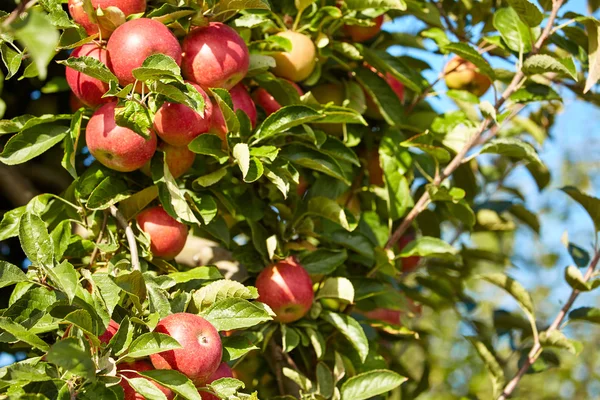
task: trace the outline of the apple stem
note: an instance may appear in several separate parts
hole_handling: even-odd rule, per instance
[[[139,271],[141,270],[137,247],[136,240],[134,233],[131,227],[127,221],[118,209],[114,205],[110,207],[110,214],[114,217],[121,228],[124,229],[127,240],[130,250],[132,269]]]

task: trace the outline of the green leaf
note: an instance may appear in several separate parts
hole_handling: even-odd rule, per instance
[[[216,201],[214,197],[208,194],[204,193],[198,193],[189,191],[185,191],[185,196],[192,210],[196,215],[200,217],[205,224],[209,224],[217,215],[218,210]]]
[[[399,386],[408,379],[392,371],[386,370],[372,370],[354,376],[348,379],[341,387],[341,400],[363,400],[371,398],[381,394],[387,393]]]
[[[588,34],[588,56],[589,70],[584,89],[584,93],[587,93],[597,83],[600,78],[600,26],[594,21],[588,21],[584,23]]]
[[[589,263],[591,259],[589,253],[580,247],[572,243],[568,243],[568,251],[571,257],[575,263],[578,267],[582,268],[586,267]]]
[[[19,222],[22,215],[27,211],[26,206],[22,206],[11,210],[3,214],[2,220],[0,223],[0,241],[2,241],[12,237],[16,237],[18,234],[19,226]]]
[[[52,24],[46,14],[36,9],[32,9],[27,14],[26,18],[13,24],[15,36],[19,41],[23,45],[31,56],[39,74],[40,79],[45,80],[47,75],[47,67],[54,54],[60,38],[58,30]]]
[[[356,350],[362,362],[364,362],[369,352],[369,344],[366,336],[362,328],[358,322],[348,315],[335,313],[328,311],[323,311],[321,315],[322,319],[328,322],[335,327],[338,331],[344,335]]]
[[[574,321],[584,321],[593,323],[600,324],[600,309],[596,308],[588,307],[582,307],[577,309],[573,310],[569,313],[569,320]]]
[[[451,43],[444,46],[443,50],[449,51],[474,64],[478,68],[480,72],[489,77],[493,80],[495,79],[495,74],[492,68],[486,59],[475,49],[468,44],[458,42],[460,43]]]
[[[151,80],[157,80],[161,78],[173,78],[183,83],[181,76],[181,70],[173,58],[163,54],[153,54],[145,59],[141,67],[133,69],[132,72],[133,76],[138,80],[144,82]]]
[[[402,10],[406,10],[407,6],[405,0],[345,0],[346,6],[351,10],[365,10],[373,8],[393,9]]]
[[[132,130],[144,138],[149,140],[153,125],[149,110],[143,105],[134,100],[127,100],[124,106],[115,109],[115,122],[120,126],[128,128]]]
[[[509,6],[513,8],[516,12],[520,19],[530,27],[534,28],[540,25],[544,18],[544,16],[537,6],[533,4],[528,0],[508,0]]]
[[[34,214],[27,212],[21,217],[19,225],[19,239],[24,252],[33,264],[48,268],[53,267],[54,251],[54,247],[52,241],[45,225],[41,218]]]
[[[119,210],[126,220],[129,221],[148,206],[158,195],[158,190],[157,186],[150,186],[132,195],[126,199],[119,201]]]
[[[253,287],[244,285],[236,281],[224,279],[213,282],[201,288],[194,293],[193,298],[193,304],[190,304],[190,312],[199,313],[203,311],[220,301],[229,298],[238,298],[248,300],[252,300],[258,298],[258,291]]]
[[[379,154],[379,160],[383,174],[387,197],[387,204],[391,219],[396,220],[404,216],[407,209],[413,205],[413,201],[410,192],[410,186],[408,180],[405,176],[411,168],[412,159],[408,150],[400,145],[401,141],[400,133],[396,130],[389,129],[383,137],[378,150]],[[375,162],[375,159],[370,162]]]
[[[243,178],[245,179],[247,174],[250,167],[250,154],[248,145],[245,143],[237,143],[232,150],[232,154],[242,173]]]
[[[315,197],[308,200],[307,214],[319,216],[327,219],[339,225],[348,231],[352,231],[356,228],[357,224],[355,223],[350,224],[347,216],[343,208],[338,204],[336,200],[333,200],[326,197]]]
[[[404,107],[395,93],[385,79],[381,78],[378,74],[366,68],[361,67],[355,70],[357,80],[362,86],[365,91],[365,94],[371,98],[380,112],[384,120],[389,124],[393,126],[402,125],[405,119],[404,112]]]
[[[574,200],[580,204],[586,211],[591,218],[594,224],[596,231],[600,231],[600,199],[585,194],[580,192],[577,188],[568,186],[570,187],[563,187],[561,190],[567,194]]]
[[[493,18],[493,24],[497,31],[498,30],[504,41],[511,50],[520,53],[529,53],[532,49],[532,40],[529,28],[526,24],[522,22],[517,13],[513,8],[508,7],[506,8],[501,8],[496,11]]]
[[[122,354],[128,349],[132,342],[135,328],[133,324],[130,321],[129,317],[125,317],[120,323],[119,328],[114,336],[110,340],[109,345],[113,352],[116,356],[120,356]]]
[[[32,333],[28,332],[23,326],[14,322],[9,319],[4,317],[0,317],[0,329],[4,331],[13,336],[16,340],[21,341],[35,348],[39,349],[46,352],[49,348],[48,344]]]
[[[209,187],[219,182],[223,178],[227,175],[228,170],[229,166],[224,167],[216,170],[208,174],[201,176],[194,181],[194,184],[203,187]]]
[[[317,380],[318,386],[318,392],[326,398],[330,398],[333,394],[335,385],[333,380],[333,376],[332,372],[327,365],[323,362],[318,362],[316,369]]]
[[[46,356],[47,361],[67,370],[72,374],[86,378],[91,380],[95,380],[95,373],[96,369],[90,353],[81,347],[78,340],[75,338],[67,338],[57,342],[51,347]]]
[[[163,392],[159,388],[153,384],[148,380],[143,378],[129,378],[123,375],[122,374],[122,379],[125,379],[130,386],[139,394],[143,396],[144,399],[149,400],[167,400],[167,398]]]
[[[544,331],[540,333],[539,338],[540,342],[543,347],[555,347],[560,348],[566,350],[575,355],[578,353],[578,348],[577,342],[568,339],[562,332],[557,330],[551,331]]]
[[[216,5],[214,13],[218,14],[222,13],[226,11],[235,11],[247,9],[268,10],[270,9],[269,2],[265,0],[246,0],[241,2],[238,0],[220,0]]]
[[[264,309],[253,304],[246,300],[235,298],[227,298],[217,302],[201,314],[206,319],[218,330],[222,331],[246,328],[254,326],[273,319]]]
[[[591,290],[591,287],[588,282],[586,282],[581,272],[577,267],[573,266],[568,266],[565,270],[564,274],[566,282],[574,289],[583,292]]]
[[[68,260],[63,260],[63,262],[55,267],[48,270],[48,274],[52,280],[62,292],[66,295],[70,302],[72,302],[79,286],[79,280],[77,272],[72,264],[69,263]],[[70,221],[68,221],[69,225]]]
[[[109,176],[102,181],[92,192],[86,204],[87,208],[93,210],[104,210],[121,201],[130,197],[132,193],[126,182],[121,178],[113,176]]]
[[[285,146],[281,153],[280,152],[281,157],[286,159],[293,163],[306,168],[315,170],[340,180],[348,185],[351,185],[351,183],[338,162],[330,156],[299,144],[294,144]]]
[[[293,328],[282,323],[281,329],[282,341],[282,347],[284,352],[287,353],[291,352],[295,348],[300,344],[300,336],[297,331]]]
[[[218,395],[219,398],[234,398],[234,397],[239,389],[244,388],[244,383],[236,379],[232,378],[221,378],[214,381],[207,385]],[[254,400],[253,398],[248,400]]]
[[[69,173],[74,179],[77,179],[77,174],[75,160],[78,149],[79,138],[81,133],[81,127],[85,110],[80,109],[75,112],[72,119],[70,127],[64,142],[65,150],[61,164]]]
[[[194,385],[186,376],[175,370],[151,370],[147,371],[140,371],[139,374],[152,380],[182,396],[186,399],[193,400],[201,400],[201,397]]]
[[[475,337],[466,336],[466,339],[472,344],[482,361],[483,361],[491,376],[493,387],[493,393],[494,397],[500,396],[505,384],[505,377],[504,372],[495,355],[486,345]]]
[[[149,332],[141,335],[134,340],[125,355],[130,358],[142,358],[152,354],[159,353],[165,351],[179,349],[183,347],[175,339],[168,335],[154,332]]]
[[[16,74],[20,68],[23,57],[23,55],[15,50],[4,42],[0,46],[0,51],[2,56],[2,60],[8,72],[5,78],[7,80]]]
[[[530,162],[541,164],[542,162],[533,146],[521,140],[514,138],[497,138],[499,139],[494,139],[484,145],[481,150],[482,154],[488,153],[499,154],[499,155],[511,157]]]
[[[571,58],[563,59],[557,59],[549,55],[543,54],[538,54],[527,58],[523,65],[522,71],[527,75],[531,75],[542,74],[550,72],[556,73],[564,76],[568,76],[577,81],[577,71],[574,63]]]
[[[188,146],[189,150],[197,154],[205,155],[210,156],[216,159],[220,164],[224,164],[229,158],[229,155],[222,149],[223,143],[220,137],[216,135],[210,134],[204,134],[195,138]]]
[[[529,84],[513,93],[510,97],[510,100],[516,103],[521,103],[523,104],[532,102],[543,101],[553,101],[551,100],[563,101],[559,94],[550,87],[542,84],[532,83],[534,84]]]
[[[184,272],[177,272],[169,274],[169,278],[173,279],[177,284],[184,283],[194,280],[212,280],[221,279],[222,276],[217,267],[201,266],[202,267],[197,267]]]
[[[318,250],[305,253],[300,256],[300,261],[302,265],[307,271],[310,274],[322,274],[327,275],[331,273],[346,261],[348,255],[346,250],[334,250],[319,248]]]
[[[312,108],[302,105],[291,105],[283,107],[274,113],[267,117],[255,132],[253,145],[259,142],[284,132],[288,131],[293,127],[312,122],[322,118],[324,116]]]
[[[5,261],[0,260],[0,288],[2,288],[13,285],[17,283],[27,281],[27,278],[24,272],[18,267]]]
[[[315,299],[327,298],[331,298],[338,299],[350,304],[354,302],[354,287],[350,281],[350,280],[344,277],[330,277],[323,282],[322,286],[316,294]]]
[[[38,125],[29,129],[24,130],[11,137],[0,154],[0,162],[9,165],[21,164],[34,158],[45,152],[64,139],[69,129],[68,127],[56,125],[45,124],[43,125]]]
[[[249,352],[255,350],[259,349],[252,341],[253,337],[251,333],[245,333],[245,334],[227,337],[222,337],[223,351],[223,357],[224,361],[232,361],[240,358]]]
[[[458,255],[459,250],[442,240],[437,238],[424,236],[409,243],[398,253],[397,257],[402,258],[414,256],[419,256],[452,257]]]
[[[83,56],[81,57],[71,57],[66,60],[58,61],[58,63],[96,79],[106,83],[114,82],[118,82],[117,78],[104,63],[95,58],[87,56]]]
[[[240,130],[240,122],[234,110],[233,101],[232,103],[231,97],[228,91],[224,89],[212,88],[210,91],[220,110],[223,116],[223,118],[226,124],[227,132],[235,136],[239,134]],[[214,110],[213,109],[213,113],[218,111]]]

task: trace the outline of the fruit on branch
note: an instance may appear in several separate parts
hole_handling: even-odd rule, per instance
[[[224,378],[233,378],[233,374],[232,370],[227,363],[223,362],[219,366],[217,370],[210,376],[206,382],[207,385],[219,379]],[[201,396],[202,400],[218,400],[220,398],[210,393],[205,392],[201,392]]]
[[[249,51],[242,37],[232,28],[220,22],[211,22],[209,26],[194,28],[185,38],[182,45],[183,52],[182,71],[184,77],[199,84],[205,90],[212,88],[218,88],[231,89],[245,77],[249,66]]]
[[[399,81],[390,73],[388,72],[384,75],[378,72],[374,68],[370,68],[375,72],[377,72],[380,77],[384,78],[388,84],[395,93],[402,104],[404,101],[404,85]],[[370,94],[365,90],[366,106],[366,110],[364,115],[370,118],[377,120],[382,120],[384,119],[379,108]]]
[[[130,20],[117,28],[108,40],[107,47],[109,59],[109,67],[119,80],[122,87],[136,82],[132,72],[135,68],[139,68],[148,57],[155,54],[162,54],[173,58],[177,64],[181,65],[181,48],[177,39],[165,25],[158,21],[146,18]],[[141,89],[141,85],[136,85],[137,90]]]
[[[153,366],[147,361],[143,360],[139,360],[131,363],[119,364],[117,369],[119,375],[129,378],[143,378],[143,377],[136,372],[154,370]],[[127,381],[125,378],[121,378],[119,385],[124,389],[124,400],[143,400],[146,398],[135,391]],[[147,378],[146,379],[159,389],[169,400],[173,399],[175,395],[171,390]]]
[[[222,355],[222,345],[218,331],[205,319],[197,315],[188,313],[174,313],[160,320],[154,331],[169,335],[179,342],[182,348],[158,353],[150,355],[151,362],[156,369],[171,369],[179,371],[188,377],[198,386],[203,386],[215,372],[221,363]]]
[[[118,323],[111,319],[104,333],[99,336],[98,338],[102,343],[107,344],[117,332],[120,326]]]
[[[297,196],[303,197],[305,193],[308,189],[309,183],[302,175],[301,177],[300,175],[298,184],[296,188],[296,193],[299,195]]]
[[[380,15],[371,21],[375,24],[370,26],[348,25],[344,25],[343,30],[344,34],[354,42],[364,42],[369,40],[373,38],[381,31],[381,27],[383,23],[384,19],[384,15]]]
[[[146,9],[146,0],[91,0],[91,4],[95,10],[99,8],[105,10],[109,7],[117,7],[124,15],[126,17],[133,14],[143,13]],[[100,31],[99,25],[91,20],[84,8],[84,0],[68,0],[68,9],[70,14],[74,21],[82,26],[86,31],[88,35],[92,35]],[[105,39],[110,35],[111,31],[104,28],[102,30],[102,38]]]
[[[272,55],[276,62],[276,66],[271,70],[275,75],[295,82],[299,82],[304,80],[310,76],[314,69],[316,64],[316,48],[310,37],[301,33],[290,31],[277,33],[277,35],[288,39],[292,44],[292,48],[290,52],[278,52]]]
[[[444,69],[445,79],[446,84],[449,89],[466,90],[479,97],[486,93],[492,82],[487,76],[479,72],[478,68],[472,63],[458,56],[451,59],[446,65]]]
[[[111,101],[111,97],[101,98],[109,89],[108,84],[74,69],[67,67],[65,73],[67,82],[73,93],[85,106],[93,108]],[[108,64],[108,55],[106,50],[93,43],[88,43],[76,48],[71,54],[72,57],[82,57],[84,56],[93,58],[105,64]]]
[[[401,325],[401,318],[403,314],[403,311],[384,308],[377,308],[370,311],[365,312],[364,315],[369,319],[376,321],[381,321],[393,325]]]
[[[138,223],[143,231],[149,235],[150,239],[152,254],[156,257],[161,257],[167,259],[173,258],[180,253],[186,243],[188,232],[187,226],[179,222],[172,217],[164,210],[162,206],[155,206],[142,211],[136,218]]]
[[[167,143],[174,146],[187,146],[193,139],[202,134],[207,132],[210,128],[213,110],[213,106],[207,94],[199,85],[189,82],[197,89],[204,99],[205,106],[203,115],[198,113],[186,105],[172,102],[165,102],[157,111],[154,118],[154,128],[158,136]]]
[[[277,111],[282,107],[273,96],[265,88],[259,88],[253,92],[252,97],[255,103],[262,107],[265,112],[267,116]],[[288,81],[296,90],[301,97],[304,94],[303,90],[294,82]]]
[[[229,91],[234,108],[233,111],[241,110],[248,116],[253,128],[256,126],[257,120],[257,112],[256,107],[252,98],[243,84],[240,83],[234,87]],[[221,110],[215,101],[213,105],[211,132],[220,136],[224,139],[227,133],[227,128],[225,119]]]
[[[298,261],[295,257],[289,257],[284,260],[278,262],[263,269],[257,278],[256,285],[259,295],[259,300],[271,307],[276,314],[275,320],[284,323],[289,323],[297,320],[303,317],[311,308],[314,297],[312,286],[312,282],[308,273]]]
[[[152,130],[148,139],[143,137],[131,130],[125,127],[118,126],[115,121],[115,109],[117,105],[116,101],[104,105],[97,110],[90,119],[86,129],[86,140],[87,146],[91,154],[101,163],[107,167],[120,172],[131,172],[141,167],[151,159],[157,147],[157,139],[155,134]]]
[[[158,147],[162,152],[163,150],[166,163],[173,178],[177,179],[187,172],[193,164],[195,160],[195,154],[186,147],[178,147],[162,142]],[[145,174],[151,177],[151,161],[148,161],[140,170]]]
[[[417,268],[421,258],[420,256],[408,256],[410,257],[401,258],[402,270],[403,272],[408,273],[413,271]],[[401,251],[410,243],[414,241],[416,238],[414,231],[409,231],[402,236],[397,242],[398,248]]]
[[[318,102],[324,105],[331,103],[336,106],[342,106],[346,98],[346,92],[344,86],[338,83],[325,83],[312,88],[311,92]],[[343,124],[339,123],[315,123],[314,127],[322,130],[330,135],[339,136],[343,135]]]

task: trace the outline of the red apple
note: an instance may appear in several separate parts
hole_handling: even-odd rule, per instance
[[[298,184],[296,188],[296,193],[297,191],[298,196],[303,197],[308,188],[309,183],[308,182],[303,176],[300,176]]]
[[[262,88],[258,88],[258,89],[254,91],[253,96],[254,102],[264,109],[267,116],[277,111],[282,107],[270,93],[266,89]],[[294,82],[288,81],[296,90],[301,97],[304,93],[303,90]]]
[[[449,89],[465,90],[470,92],[479,97],[486,93],[492,82],[488,77],[480,72],[474,64],[460,57],[456,56],[450,60],[444,68],[445,80],[446,84]]]
[[[148,361],[143,360],[139,360],[131,363],[119,364],[117,369],[119,375],[129,378],[144,378],[140,375],[137,372],[149,371],[154,369]],[[124,400],[143,400],[146,398],[135,391],[129,384],[126,379],[122,378],[119,384],[124,389]],[[170,400],[174,398],[175,394],[170,390],[147,378],[145,378],[155,386]]]
[[[111,98],[101,98],[108,90],[108,84],[74,69],[67,67],[65,73],[67,82],[73,93],[84,105],[93,108],[111,101]],[[80,57],[84,56],[93,58],[105,64],[108,62],[108,56],[106,50],[93,43],[89,43],[75,49],[71,54],[72,57]]]
[[[86,105],[82,103],[80,99],[79,99],[72,91],[69,96],[69,106],[72,113],[76,112],[78,110],[83,107],[86,107]]]
[[[369,40],[373,38],[381,31],[381,27],[383,23],[384,19],[384,15],[380,15],[380,16],[373,19],[374,25],[372,26],[345,25],[344,24],[343,30],[346,36],[350,38],[354,42],[364,42]]]
[[[103,10],[109,7],[115,7],[121,10],[126,17],[133,14],[143,13],[146,9],[146,0],[91,0],[91,3],[94,9],[102,8]],[[99,32],[99,26],[91,21],[89,17],[86,13],[83,6],[84,0],[68,0],[68,9],[70,14],[74,21],[84,27],[89,36]],[[103,38],[106,39],[111,32],[107,31],[103,28],[102,33]]]
[[[159,145],[159,149],[164,152],[164,156],[171,175],[176,179],[186,173],[193,164],[195,160],[195,154],[186,147],[176,147],[163,142]],[[148,161],[140,170],[145,174],[151,177],[151,161]]]
[[[257,120],[257,114],[256,107],[252,98],[243,84],[238,84],[229,91],[232,101],[234,107],[234,111],[241,110],[247,114],[250,120],[253,128],[256,126]],[[227,127],[222,113],[218,105],[214,102],[213,107],[211,132],[217,134],[223,138],[225,138],[227,131]]]
[[[187,226],[172,218],[160,205],[146,209],[139,214],[136,219],[142,230],[150,236],[151,248],[152,254],[156,257],[171,259],[181,252],[186,243],[188,232]]]
[[[112,102],[104,105],[97,110],[90,119],[86,129],[86,140],[87,146],[91,154],[101,163],[107,167],[120,172],[131,172],[141,167],[152,158],[157,146],[157,139],[154,132],[150,132],[150,137],[146,139],[126,127],[117,126],[114,117],[117,102]]]
[[[159,137],[167,143],[174,146],[186,146],[195,138],[201,134],[206,133],[210,129],[213,107],[209,97],[206,93],[200,86],[190,82],[198,91],[204,99],[205,104],[204,115],[200,114],[184,104],[165,102],[159,109],[155,115],[154,120],[154,128]]]
[[[158,21],[146,18],[141,18],[128,21],[116,29],[111,36],[107,44],[109,60],[109,67],[119,80],[120,85],[124,86],[135,82],[132,72],[133,69],[141,67],[146,58],[155,54],[162,54],[173,58],[178,65],[181,63],[181,48],[177,39],[165,25]]]
[[[175,313],[160,320],[154,331],[169,335],[179,342],[182,348],[149,355],[152,363],[156,369],[173,369],[182,373],[192,380],[198,386],[203,386],[215,372],[221,363],[222,355],[222,346],[220,337],[218,332],[210,323],[200,316],[188,313]]]
[[[276,314],[275,320],[283,323],[287,323],[295,321],[301,318],[308,312],[312,305],[314,297],[312,286],[312,282],[308,273],[296,259],[295,257],[289,257],[284,260],[278,262],[265,268],[258,276],[255,284],[259,294],[259,300],[271,307]]]
[[[97,338],[103,343],[108,344],[112,338],[117,332],[120,326],[118,323],[111,319],[104,333]]]
[[[402,271],[406,273],[412,272],[417,268],[421,258],[420,256],[409,256],[411,257],[401,258],[402,267]],[[416,237],[414,232],[406,232],[398,241],[398,247],[400,251],[407,245],[411,242],[415,240]]]
[[[249,53],[246,44],[240,35],[232,28],[220,22],[212,22],[207,26],[195,28],[185,38],[182,45],[183,51],[182,70],[184,77],[199,84],[203,89],[218,88],[231,89],[245,77],[249,66]]]
[[[384,308],[379,308],[363,313],[368,319],[381,321],[393,325],[401,325],[401,317],[403,312],[399,310],[395,310]]]
[[[233,374],[232,370],[227,363],[222,362],[219,366],[217,370],[208,378],[206,384],[209,384],[219,379],[224,378],[233,378]],[[201,392],[201,396],[202,400],[219,400],[218,396],[205,392]]]
[[[304,34],[292,31],[284,31],[276,35],[289,39],[292,44],[292,50],[289,52],[279,52],[272,55],[276,62],[276,66],[272,70],[275,75],[296,82],[303,81],[311,75],[316,65],[316,48],[311,38]]]

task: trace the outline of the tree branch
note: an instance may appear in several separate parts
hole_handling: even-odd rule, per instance
[[[141,270],[140,265],[137,246],[136,239],[133,230],[119,210],[118,210],[114,205],[110,207],[110,212],[112,216],[116,219],[119,226],[124,229],[130,250],[131,257],[132,269],[139,271]]]
[[[512,393],[522,378],[542,353],[542,347],[539,341],[537,341],[532,348],[528,355],[527,359],[516,374],[505,387],[502,393],[498,398],[498,400],[506,400]],[[580,291],[573,289],[569,298],[560,311],[550,326],[546,331],[548,333],[556,330],[560,330],[560,326],[572,306],[579,295]],[[600,251],[597,250],[595,255],[588,268],[584,276],[584,281],[587,282],[593,274],[600,259]]]
[[[483,133],[487,131],[492,121],[489,117],[483,120],[473,135],[467,141],[463,147],[435,180],[433,183],[437,187],[456,170],[461,164],[463,159],[470,150],[478,144]],[[428,192],[424,192],[413,208],[405,218],[401,224],[393,233],[386,244],[385,248],[388,249],[392,248],[407,230],[418,215],[425,210],[431,200]],[[549,17],[548,22],[538,40],[533,47],[530,55],[534,55],[538,53],[551,32],[554,21],[558,12],[564,1],[565,0],[554,0],[552,12]],[[512,80],[494,106],[497,111],[506,101],[520,86],[525,75],[520,68],[515,75]],[[487,140],[491,139],[494,136],[490,134]]]
[[[5,30],[24,13],[30,8],[37,3],[38,0],[33,0],[25,1],[27,0],[22,0],[18,5],[8,16],[3,22],[2,25],[3,30]]]

